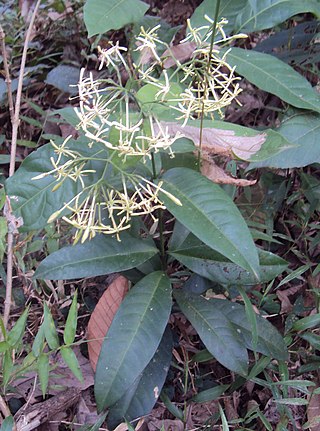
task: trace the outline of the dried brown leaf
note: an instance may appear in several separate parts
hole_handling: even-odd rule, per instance
[[[292,310],[293,306],[289,298],[289,296],[296,294],[301,288],[301,286],[293,286],[293,287],[283,290],[279,290],[276,292],[277,296],[281,303],[281,313],[290,313]]]
[[[129,289],[129,284],[127,279],[123,276],[119,276],[111,283],[98,302],[92,314],[88,324],[87,339],[88,337],[88,350],[90,362],[93,369],[95,370],[102,344],[104,338],[121,303]]]
[[[167,69],[168,68],[175,66],[178,62],[183,63],[187,60],[191,58],[193,53],[197,46],[195,42],[186,42],[178,45],[173,46],[166,50],[162,55],[164,59],[163,63],[163,67]]]
[[[310,400],[309,404],[307,408],[307,414],[309,426],[308,429],[311,431],[320,431],[320,394],[312,394]]]
[[[230,184],[238,186],[249,186],[255,184],[257,180],[252,180],[240,179],[234,178],[227,174],[222,168],[218,166],[210,156],[210,155],[206,153],[202,153],[201,173],[213,182],[221,184]]]
[[[230,130],[225,130],[213,128],[203,128],[202,137],[202,144],[201,149],[211,154],[233,157],[234,156],[244,160],[248,160],[259,151],[266,138],[266,133],[261,133],[254,136],[236,136],[234,131]],[[192,140],[196,146],[199,146],[200,130],[198,127],[190,126],[186,126],[182,127],[179,123],[163,122],[162,126],[166,128],[171,135],[175,135],[178,131],[184,136]]]

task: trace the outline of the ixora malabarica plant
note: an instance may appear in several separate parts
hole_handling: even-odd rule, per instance
[[[280,334],[267,320],[253,313],[244,287],[271,280],[286,268],[286,262],[271,253],[256,248],[248,227],[239,210],[225,191],[200,173],[193,143],[184,137],[184,127],[187,123],[200,124],[199,137],[206,117],[212,122],[240,94],[239,79],[227,62],[227,52],[221,53],[216,46],[230,41],[223,32],[224,20],[215,25],[210,20],[206,27],[195,29],[188,23],[189,35],[183,44],[190,52],[182,59],[177,50],[161,40],[159,26],[149,29],[142,28],[132,52],[116,44],[100,50],[101,68],[107,66],[106,77],[97,79],[82,70],[79,85],[79,107],[75,109],[80,137],[76,140],[69,138],[48,144],[29,156],[6,187],[18,213],[37,187],[48,190],[48,198],[38,210],[37,228],[60,217],[74,228],[74,245],[62,248],[45,258],[35,272],[35,279],[68,279],[120,272],[127,276],[134,284],[122,303],[103,342],[96,371],[95,394],[99,411],[109,408],[109,426],[114,426],[124,418],[131,420],[149,412],[160,394],[171,362],[172,338],[168,323],[172,306],[172,294],[181,310],[194,327],[203,343],[216,360],[232,371],[246,377],[251,369],[248,350],[284,361],[287,357],[286,346]],[[196,294],[194,279],[211,281],[210,287],[217,283],[225,290],[226,299],[207,298],[204,290]],[[171,271],[170,278],[166,271],[175,259],[182,265],[190,276],[187,284]],[[229,286],[236,286],[246,305],[227,300]],[[25,186],[23,197],[13,192],[23,173]],[[171,135],[165,121],[181,122],[177,131]],[[35,222],[25,215],[23,229],[35,228]],[[166,214],[170,214],[176,219],[172,233],[170,225],[165,225]],[[212,44],[216,30],[220,38]],[[172,289],[172,281],[181,288]],[[220,393],[228,389],[223,385]]]

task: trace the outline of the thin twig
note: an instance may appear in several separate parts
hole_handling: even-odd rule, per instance
[[[11,416],[11,412],[3,397],[0,394],[0,408],[1,412],[5,418]],[[13,427],[13,431],[17,431],[16,425],[14,423]]]
[[[11,118],[12,124],[12,134],[10,158],[9,177],[13,175],[15,171],[15,165],[17,141],[19,124],[20,111],[24,74],[29,42],[34,22],[41,0],[38,0],[33,11],[27,32],[25,38],[23,51],[20,68],[15,105],[14,110],[12,103],[13,114]],[[12,291],[13,258],[14,232],[8,226],[7,249],[7,273],[6,294],[4,308],[3,322],[5,329],[7,327],[10,314]],[[5,69],[7,85],[10,80],[10,78],[8,67],[6,71]],[[4,38],[3,40],[3,54],[5,52]],[[8,95],[9,93],[9,86],[8,88]]]
[[[10,74],[9,69],[7,57],[7,55],[5,43],[5,33],[0,23],[0,37],[1,49],[5,74],[5,81],[7,86],[8,98],[9,109],[11,121],[11,123],[13,123],[14,117],[14,108],[12,91]]]

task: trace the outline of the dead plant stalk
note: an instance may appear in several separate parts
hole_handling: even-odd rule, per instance
[[[12,126],[12,135],[10,157],[9,177],[13,175],[15,171],[15,165],[18,131],[20,120],[20,109],[24,74],[29,42],[36,15],[41,2],[41,0],[38,0],[33,11],[27,32],[26,32],[22,57],[20,67],[18,82],[18,86],[16,95],[15,106],[13,106],[13,100],[10,75],[6,53],[4,33],[2,27],[0,28],[1,47],[3,58],[6,82],[7,83],[8,93],[9,108]],[[8,222],[7,253],[7,273],[6,294],[4,307],[3,322],[5,329],[7,327],[10,314],[12,291],[13,256],[14,232],[10,229],[10,225]]]

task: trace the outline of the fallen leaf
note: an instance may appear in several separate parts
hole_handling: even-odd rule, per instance
[[[121,303],[129,289],[129,282],[125,277],[119,276],[111,283],[98,302],[92,314],[88,324],[87,339],[88,337],[88,350],[90,362],[93,369],[95,371],[102,344],[104,338]]]
[[[250,160],[251,157],[259,151],[267,136],[265,133],[261,133],[254,136],[236,136],[234,131],[230,130],[225,130],[213,128],[203,128],[202,137],[202,143],[201,148],[208,153],[213,154],[227,156],[231,157],[235,156],[244,160]],[[179,131],[183,136],[192,140],[196,146],[199,146],[200,130],[198,127],[190,126],[187,125],[183,127],[179,123],[165,122],[161,122],[161,124],[173,137]]]
[[[201,173],[213,182],[221,184],[230,184],[238,186],[249,186],[255,184],[257,180],[252,180],[240,179],[234,178],[227,174],[222,168],[217,165],[212,158],[208,153],[203,152],[202,154]]]
[[[164,58],[163,67],[166,69],[171,67],[177,65],[177,62],[182,63],[191,58],[193,53],[197,46],[196,42],[187,42],[177,45],[173,46],[169,48],[162,54],[162,58]]]
[[[309,426],[308,429],[311,431],[320,431],[320,394],[312,394],[310,398],[310,401],[307,408],[307,414]]]
[[[158,431],[161,429],[173,431],[182,431],[184,430],[184,426],[183,422],[177,419],[173,420],[168,419],[160,420],[156,419],[149,422],[148,423],[148,427],[149,431]]]
[[[276,294],[281,303],[281,313],[290,313],[292,310],[293,306],[289,298],[289,296],[293,295],[298,292],[301,288],[301,286],[297,285],[299,286],[294,286],[290,288],[283,290],[277,290]]]

